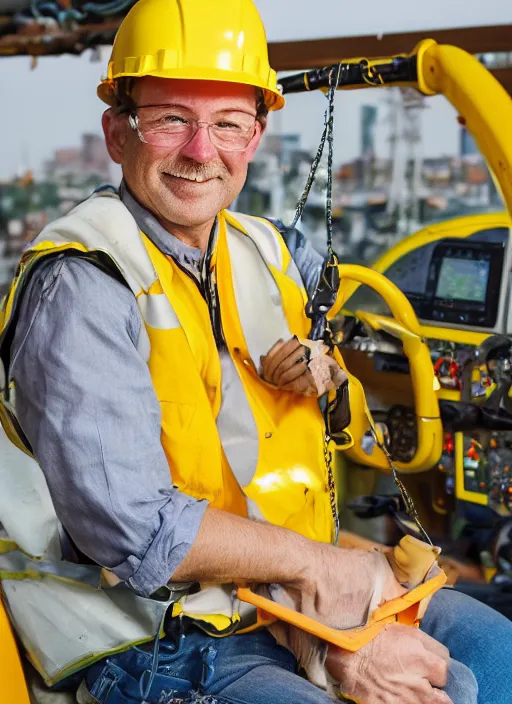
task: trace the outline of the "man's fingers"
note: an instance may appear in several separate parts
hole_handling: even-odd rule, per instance
[[[267,355],[261,358],[262,377],[268,382],[283,390],[305,395],[316,396],[318,392],[313,376],[308,368],[308,363],[304,358],[306,354],[305,348],[295,337],[286,342],[279,341],[274,345]]]
[[[425,659],[425,664],[427,668],[427,673],[428,679],[432,687],[441,688],[445,687],[448,677],[448,662],[441,657],[432,654],[428,654]]]
[[[310,371],[306,369],[306,370],[301,376],[291,383],[279,387],[285,391],[292,391],[301,394],[311,396],[317,396],[317,389],[312,375]]]
[[[416,679],[415,683],[413,679],[407,680],[410,688],[410,698],[404,699],[404,703],[410,701],[419,704],[453,704],[453,703],[449,696],[441,689],[432,686],[428,679],[423,678],[421,679]],[[401,697],[399,701],[403,701]]]
[[[296,338],[293,338],[287,342],[285,342],[278,346],[274,346],[269,354],[265,356],[262,365],[265,373],[265,377],[270,383],[274,383],[273,379],[275,371],[280,364],[284,360],[298,348],[300,344]]]
[[[286,341],[280,339],[269,351],[265,357],[274,362],[279,354],[280,361],[293,352],[297,348],[302,346],[297,337],[295,336]]]
[[[269,368],[272,360],[276,353],[286,344],[283,339],[279,339],[273,346],[265,356],[260,357],[260,361],[262,368],[264,378],[267,378]]]
[[[431,701],[432,704],[453,704],[452,699],[443,691],[439,689],[433,689]]]
[[[267,358],[273,356],[275,352],[285,344],[285,342],[283,339],[279,339],[272,347],[267,353],[268,354],[264,356],[267,357]]]
[[[266,380],[272,383],[276,384],[278,375],[276,373],[278,369],[285,360],[293,354],[293,358],[296,362],[300,357],[304,355],[303,348],[297,338],[293,338],[277,347],[275,345],[273,349],[262,361],[262,367]]]
[[[270,366],[273,357],[280,348],[284,346],[285,342],[282,340],[278,340],[269,351],[266,356],[260,356],[260,362],[262,369],[262,375],[266,380],[268,377],[268,370]]]
[[[453,704],[451,698],[441,689],[433,687],[431,685],[427,680],[423,680],[419,686],[411,688],[415,693],[414,702],[418,702],[418,704]]]
[[[302,374],[307,370],[307,362],[304,358],[304,348],[301,346],[282,361],[275,370],[273,374],[273,381],[276,385],[281,386],[290,382]]]
[[[307,364],[304,362],[295,362],[292,366],[284,371],[278,375],[274,373],[274,384],[282,388],[294,382],[308,371]]]
[[[432,653],[437,656],[448,662],[450,655],[448,648],[441,643],[425,633],[420,630],[416,630],[418,636],[424,648]]]

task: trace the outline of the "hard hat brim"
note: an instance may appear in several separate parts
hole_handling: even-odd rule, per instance
[[[112,107],[116,104],[114,93],[114,84],[116,79],[123,77],[139,78],[148,75],[168,79],[180,79],[200,81],[213,81],[251,85],[263,91],[266,105],[270,112],[282,109],[285,104],[285,99],[279,92],[271,90],[265,85],[256,81],[254,76],[243,72],[228,72],[210,67],[207,72],[200,69],[182,69],[174,71],[161,71],[156,70],[149,73],[136,74],[132,73],[121,73],[110,79],[103,80],[97,88],[97,95],[103,102]]]

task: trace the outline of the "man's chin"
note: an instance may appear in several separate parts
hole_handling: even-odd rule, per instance
[[[173,223],[179,226],[191,228],[201,226],[217,217],[218,213],[225,207],[221,201],[217,198],[211,199],[177,198],[173,198],[171,203],[168,202],[162,205],[161,213],[154,213],[169,223]]]

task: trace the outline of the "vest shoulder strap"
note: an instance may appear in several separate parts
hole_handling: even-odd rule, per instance
[[[224,211],[227,223],[243,232],[253,240],[261,255],[268,264],[276,268],[281,272],[286,273],[291,259],[291,256],[281,234],[276,226],[267,219],[248,215],[240,213],[232,213],[228,211]]]
[[[136,221],[121,200],[112,194],[102,192],[95,194],[77,206],[69,213],[45,227],[32,244],[31,249],[44,248],[44,243],[51,243],[55,246],[78,243],[84,246],[86,250],[103,251],[114,260],[128,285],[137,296],[142,291],[147,291],[156,280],[157,276]]]

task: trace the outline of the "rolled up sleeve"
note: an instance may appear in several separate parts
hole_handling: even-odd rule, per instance
[[[23,298],[13,346],[11,374],[15,383],[17,416],[46,478],[57,515],[78,548],[93,561],[111,570],[140,594],[149,595],[167,582],[186,555],[195,538],[207,504],[180,492],[172,483],[172,473],[160,442],[161,422],[160,406],[153,387],[148,367],[137,348],[142,323],[132,292],[89,262],[76,258],[60,258],[44,265],[32,278]]]

